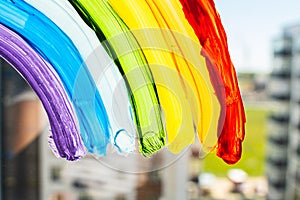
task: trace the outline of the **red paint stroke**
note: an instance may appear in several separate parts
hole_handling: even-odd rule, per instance
[[[201,55],[205,57],[207,66],[210,76],[210,78],[221,106],[221,117],[219,120],[218,132],[219,136],[217,148],[217,156],[221,157],[227,164],[234,164],[241,158],[242,144],[245,133],[245,128],[244,128],[246,120],[243,104],[239,89],[235,70],[229,54],[226,34],[217,11],[213,0],[180,0],[186,18],[194,30],[202,46]]]

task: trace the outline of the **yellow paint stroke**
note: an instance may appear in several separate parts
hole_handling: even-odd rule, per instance
[[[158,1],[146,0],[127,0],[109,1],[109,3],[132,31],[143,50],[152,72],[157,86],[159,98],[166,117],[166,127],[170,151],[174,153],[178,153],[185,147],[194,142],[194,130],[191,117],[192,113],[194,125],[196,126],[199,138],[201,142],[207,150],[213,149],[217,141],[217,129],[220,110],[220,106],[214,92],[206,66],[204,58],[199,56],[201,47],[197,41],[197,37],[186,20],[180,5],[177,1],[173,0],[169,1],[165,0]],[[174,71],[174,73],[164,73],[167,71]],[[159,47],[155,51],[153,47]],[[148,50],[143,48],[149,47]]]

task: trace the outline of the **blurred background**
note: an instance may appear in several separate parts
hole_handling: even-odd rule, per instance
[[[128,173],[115,169],[106,161],[102,162],[101,158],[87,157],[77,162],[69,162],[55,157],[49,149],[47,140],[49,129],[46,116],[39,101],[30,88],[16,72],[5,61],[0,60],[0,69],[1,82],[0,86],[1,104],[0,110],[1,150],[1,185],[0,189],[1,199],[10,200],[97,200],[147,200],[222,199],[226,200],[245,199],[295,200],[300,198],[300,11],[300,0],[273,1],[269,0],[260,1],[256,0],[249,1],[217,0],[215,2],[222,19],[228,38],[229,49],[236,68],[246,111],[247,120],[246,127],[246,136],[243,146],[242,158],[236,165],[227,165],[220,159],[216,157],[214,152],[208,155],[203,159],[199,159],[199,152],[194,148],[190,148],[172,164],[161,169],[149,172],[139,173]],[[118,169],[138,168],[144,165],[150,166],[167,159],[168,155],[162,154],[142,162],[138,159],[119,159],[111,158]]]

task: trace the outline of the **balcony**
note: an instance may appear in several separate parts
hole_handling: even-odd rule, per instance
[[[268,90],[267,90],[269,95],[274,99],[283,100],[288,100],[290,97],[290,83],[289,79],[280,78],[276,78],[275,77],[271,78],[268,86]]]
[[[283,57],[284,58],[279,57],[275,57],[274,59],[273,66],[273,70],[271,74],[272,77],[285,78],[285,79],[290,77],[291,70],[291,58],[287,58]]]
[[[274,52],[274,56],[286,57],[291,56],[292,52],[292,41],[290,37],[285,37],[274,40],[273,46]]]
[[[291,83],[291,100],[295,102],[300,102],[300,79],[296,78],[298,79],[293,79]]]
[[[267,175],[269,183],[272,183],[285,182],[286,175],[286,171],[273,166],[274,165],[267,165],[267,170],[266,168],[267,174]]]

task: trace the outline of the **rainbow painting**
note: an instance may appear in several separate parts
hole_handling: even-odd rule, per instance
[[[246,119],[235,70],[229,54],[226,34],[219,15],[212,0],[48,0],[44,1],[34,0],[0,0],[0,56],[13,66],[29,84],[39,97],[46,111],[50,125],[49,145],[55,155],[70,161],[78,160],[88,154],[105,157],[109,144],[121,154],[129,154],[136,151],[136,145],[141,154],[148,157],[164,148],[174,154],[178,154],[192,144],[199,141],[203,150],[207,152],[214,152],[228,164],[235,164],[241,157],[243,139],[244,141]]]

